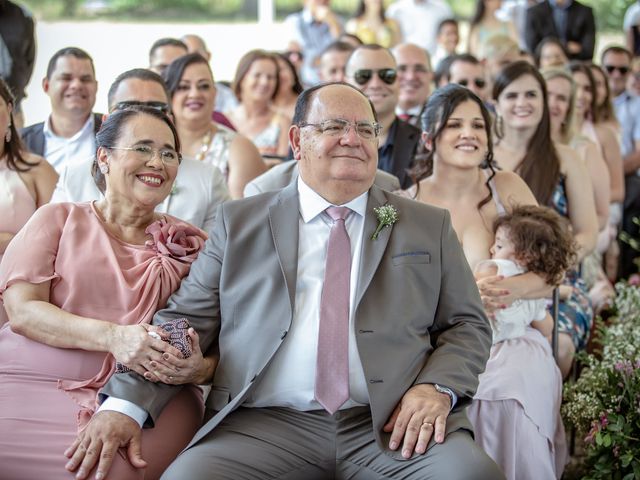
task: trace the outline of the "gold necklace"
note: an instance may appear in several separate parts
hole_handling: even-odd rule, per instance
[[[202,139],[202,144],[198,152],[195,157],[197,161],[203,161],[206,155],[210,148],[213,135],[212,129],[210,127],[205,134]]]

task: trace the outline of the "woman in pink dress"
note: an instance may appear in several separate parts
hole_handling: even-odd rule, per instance
[[[156,310],[163,308],[172,292],[176,290],[204,244],[206,233],[173,217],[154,213],[154,209],[170,192],[180,161],[178,136],[169,118],[148,106],[114,112],[106,119],[97,135],[97,153],[94,165],[96,184],[104,189],[105,200],[92,203],[48,204],[36,212],[7,248],[0,270],[0,292],[10,320],[0,332],[0,462],[3,479],[45,478],[50,479],[71,479],[74,475],[66,470],[64,453],[97,408],[97,393],[114,371],[116,360],[153,381],[178,384],[202,383],[212,375],[216,360],[202,357],[195,332],[189,331],[194,355],[184,360],[177,349],[148,332],[154,327],[147,326]],[[157,478],[177,454],[184,448],[202,422],[203,404],[200,388],[190,384],[174,399],[152,430],[146,430],[142,456],[147,462],[147,468],[133,468],[123,451],[117,458],[110,479]],[[173,354],[171,362],[163,361],[163,353]],[[174,370],[171,378],[160,373]]]
[[[0,263],[9,242],[28,220],[35,210],[49,201],[55,187],[58,176],[52,166],[46,162],[43,158],[24,151],[23,146],[14,124],[12,112],[15,100],[4,80],[0,79],[0,259]],[[0,326],[7,322],[5,310],[0,303]]]

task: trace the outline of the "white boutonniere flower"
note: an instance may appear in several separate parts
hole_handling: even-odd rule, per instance
[[[374,212],[376,215],[378,222],[377,228],[370,239],[375,240],[379,237],[378,236],[382,229],[386,227],[390,227],[397,222],[399,215],[397,210],[392,204],[387,204],[380,207],[374,208]]]

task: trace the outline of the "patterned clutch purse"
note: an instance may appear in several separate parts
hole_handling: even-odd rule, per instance
[[[164,331],[169,334],[169,338],[163,340],[179,350],[185,359],[190,357],[192,354],[192,349],[191,340],[187,334],[190,324],[186,318],[181,318],[168,321],[159,326]],[[125,373],[132,370],[120,362],[116,362],[116,366],[115,373]],[[151,335],[156,336],[157,334]]]

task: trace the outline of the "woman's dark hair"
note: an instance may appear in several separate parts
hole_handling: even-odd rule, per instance
[[[196,64],[205,64],[210,74],[213,82],[213,75],[209,63],[203,56],[198,53],[191,53],[177,58],[167,67],[163,74],[163,78],[171,99],[172,99],[179,86],[185,71],[190,66]]]
[[[554,37],[546,37],[538,44],[534,52],[534,59],[537,67],[540,68],[540,61],[542,53],[543,48],[548,45],[551,44],[555,45],[560,48],[563,53],[568,60],[569,56],[565,47],[558,38]]]
[[[560,176],[560,161],[551,137],[550,117],[548,105],[546,84],[543,77],[535,67],[524,61],[517,61],[506,66],[501,72],[494,83],[492,95],[496,102],[503,91],[514,81],[525,75],[533,76],[542,91],[542,118],[529,142],[525,156],[514,170],[520,175],[530,188],[540,205],[548,205]],[[504,136],[497,120],[495,132],[499,140]]]
[[[286,55],[282,53],[275,53],[276,56],[286,64],[292,74],[293,78],[292,92],[298,95],[304,90],[304,88],[301,83],[296,68]]]
[[[567,220],[552,209],[548,207],[528,205],[514,207],[510,213],[496,217],[493,226],[494,235],[501,226],[506,229],[505,235],[513,245],[517,261],[528,270],[543,277],[548,285],[558,285],[562,280],[565,272],[575,263],[577,256],[577,246],[569,227]]]
[[[276,84],[273,92],[272,99],[276,96],[279,86],[279,66],[273,53],[257,49],[259,50],[252,50],[246,53],[239,61],[232,85],[233,90],[237,98],[240,102],[242,101],[241,94],[241,84],[254,62],[261,60],[266,60],[271,61],[274,63],[276,70],[275,80]]]
[[[7,127],[10,134],[10,141],[6,141],[6,134],[2,139],[8,167],[9,169],[20,172],[26,172],[39,163],[27,161],[23,155],[24,149],[20,136],[16,129],[12,109],[9,113],[9,124]],[[0,95],[6,104],[8,109],[15,107],[15,99],[10,89],[4,80],[0,77]]]
[[[591,70],[591,69],[587,63],[576,61],[572,61],[569,65],[569,69],[572,74],[578,72],[583,74],[587,77],[592,98],[589,107],[589,111],[586,112],[589,119],[596,123],[599,119],[597,105],[597,93],[595,79]]]
[[[123,109],[119,109],[110,114],[103,122],[99,130],[96,135],[96,152],[100,147],[108,149],[116,145],[123,132],[124,128],[132,119],[141,115],[148,115],[158,119],[165,123],[171,130],[174,141],[174,147],[176,152],[180,153],[181,147],[177,131],[171,119],[164,113],[154,108],[143,105],[135,105]],[[96,153],[92,166],[91,171],[94,182],[100,191],[104,194],[106,189],[105,177],[100,170]]]
[[[355,18],[359,18],[365,14],[366,8],[365,0],[360,0],[357,7],[355,12],[354,15]],[[383,23],[384,22],[386,18],[385,14],[385,10],[384,6],[381,1],[381,6],[379,14],[380,15],[380,19]]]
[[[491,131],[491,116],[480,98],[467,88],[457,84],[450,84],[435,90],[430,97],[421,118],[422,129],[432,142],[432,149],[416,156],[416,164],[409,173],[416,185],[416,197],[419,190],[419,182],[433,173],[433,163],[436,150],[436,140],[446,127],[449,118],[460,104],[471,101],[478,105],[485,124],[485,129],[487,136],[487,154],[484,161],[479,167],[483,169],[489,169],[489,175],[486,183],[488,195],[478,203],[477,208],[479,209],[491,200],[491,190],[489,183],[495,175],[495,171],[493,167],[493,145]]]
[[[474,13],[470,20],[470,27],[475,26],[480,23],[486,12],[485,0],[476,0],[476,4]]]

